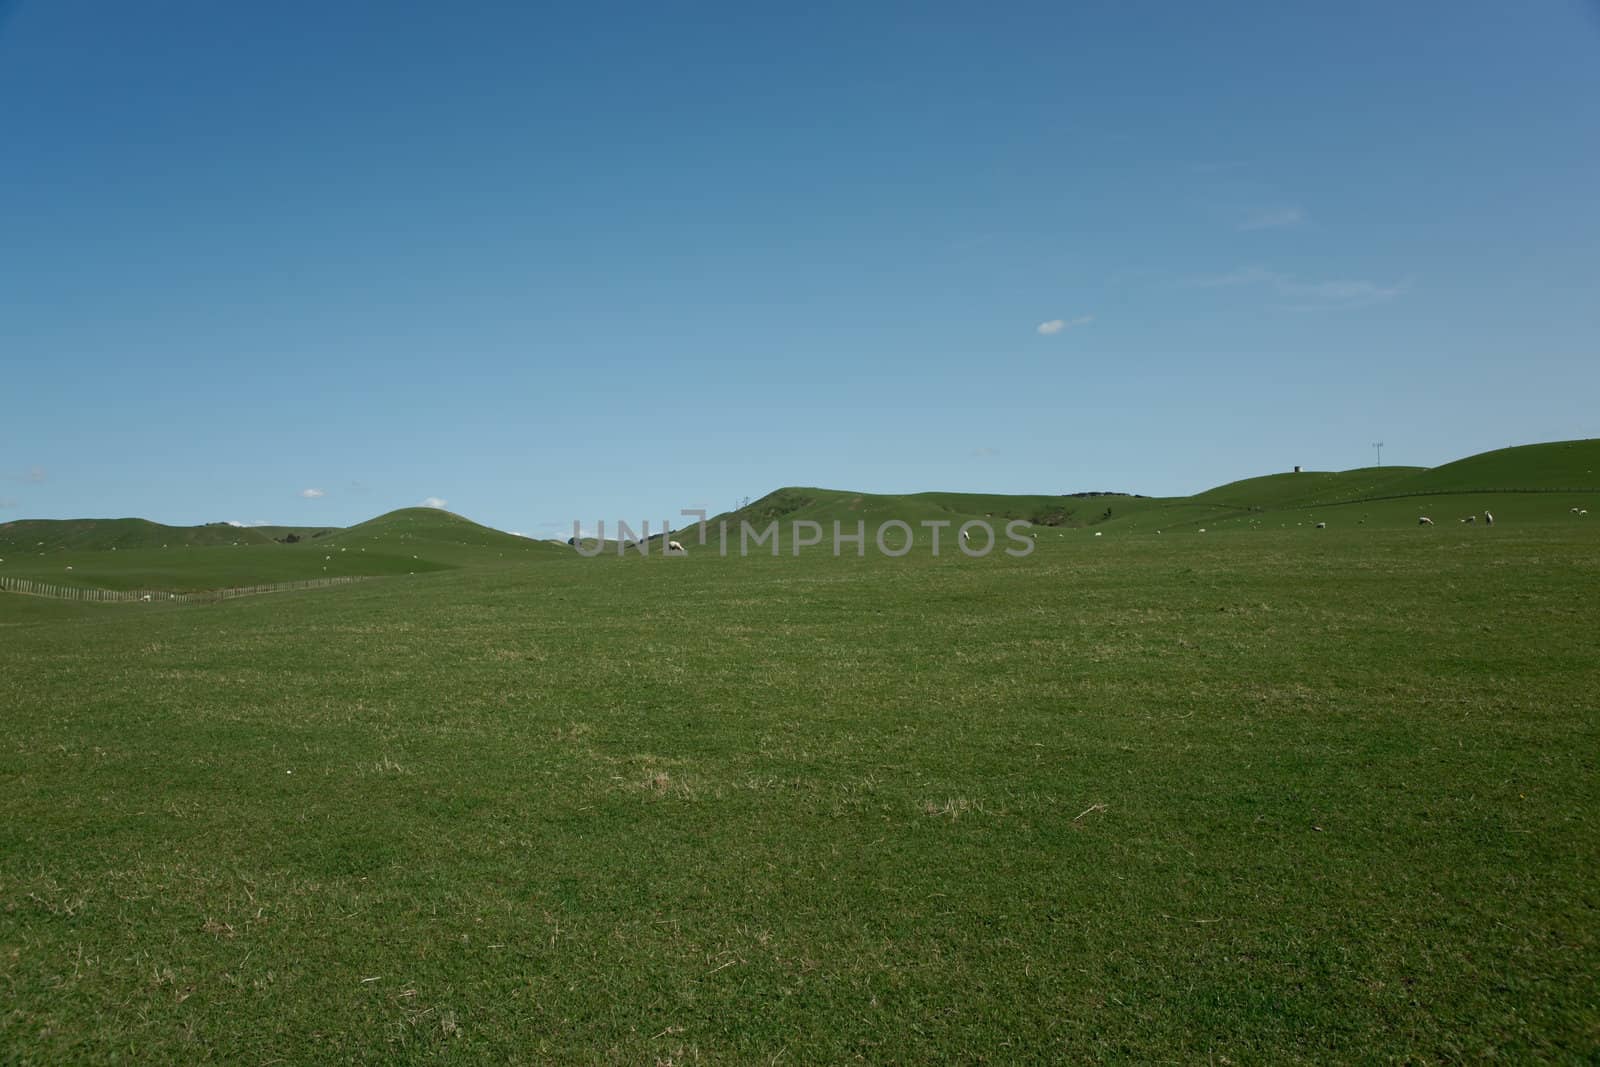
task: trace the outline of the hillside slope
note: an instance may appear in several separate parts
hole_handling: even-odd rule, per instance
[[[858,521],[865,521],[870,529],[894,518],[916,527],[925,522],[949,522],[955,525],[974,519],[985,519],[999,527],[1014,519],[1040,526],[1074,528],[1101,523],[1112,517],[1161,505],[1160,500],[1115,493],[1088,493],[1069,495],[1017,495],[929,492],[909,494],[877,494],[810,487],[784,487],[736,510],[712,517],[708,522],[713,529],[726,520],[731,531],[746,521],[759,530],[775,520],[785,524],[795,521],[817,522],[830,532],[836,520],[845,529],[853,529]]]
[[[167,546],[224,546],[271,543],[271,538],[259,530],[220,523],[186,527],[169,526],[138,518],[113,519],[17,520],[0,525],[0,549],[17,553],[42,552],[145,549]]]
[[[1517,446],[1482,453],[1436,467],[1422,470],[1389,484],[1381,495],[1402,495],[1422,493],[1497,492],[1600,491],[1600,439],[1584,439]]]
[[[412,507],[395,510],[329,535],[320,542],[348,546],[390,546],[397,550],[405,546],[412,552],[419,546],[441,546],[453,549],[472,548],[519,552],[547,547],[549,543],[537,541],[482,525],[457,514],[436,508]]]

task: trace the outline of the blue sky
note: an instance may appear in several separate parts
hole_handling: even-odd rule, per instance
[[[921,4],[536,5],[519,3],[0,3],[0,518],[139,515],[167,522],[348,523],[432,498],[483,523],[545,536],[581,520],[672,516],[683,506],[720,510],[788,483],[877,491],[1184,492],[1293,465],[1331,470],[1384,462],[1430,465],[1498,446],[1600,434],[1600,16],[1580,2]]]

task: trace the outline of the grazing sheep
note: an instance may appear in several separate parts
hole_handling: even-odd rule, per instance
[[[144,594],[142,597],[142,601],[147,602],[151,601],[152,598],[150,594]]]
[[[1094,534],[1095,537],[1101,537],[1102,533],[1098,531],[1097,530]]]
[[[1328,528],[1326,522],[1319,522],[1315,524],[1315,528],[1319,530]]]
[[[1433,520],[1429,517],[1423,516],[1419,518],[1419,526],[1430,526],[1434,525]]]
[[[1483,514],[1483,518],[1486,525],[1492,526],[1495,520],[1491,512],[1486,510]]]
[[[1462,524],[1471,524],[1475,522],[1475,516],[1470,515],[1459,520]]]
[[[1575,514],[1580,514],[1580,509],[1577,507],[1570,508],[1570,513]]]
[[[674,540],[670,540],[667,545],[667,549],[669,553],[677,553],[686,554],[685,550],[681,544]]]

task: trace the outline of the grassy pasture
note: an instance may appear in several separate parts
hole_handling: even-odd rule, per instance
[[[23,1062],[484,1060],[620,1063],[1526,1060],[1589,1062],[1600,1047],[1600,834],[1599,526],[1556,518],[1477,528],[1239,528],[1199,537],[1064,531],[1027,558],[789,556],[593,559],[422,524],[339,534],[350,554],[438,561],[449,568],[330,590],[199,605],[87,606],[0,595],[0,1059]]]

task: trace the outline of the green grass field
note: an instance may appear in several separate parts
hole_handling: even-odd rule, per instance
[[[996,1063],[1591,1062],[1600,1054],[1600,516],[1569,513],[1598,494],[1546,481],[1500,458],[1495,483],[1473,496],[1327,501],[1077,499],[1112,519],[1043,530],[1030,557],[788,555],[588,558],[428,512],[404,511],[303,544],[81,550],[74,571],[133,588],[163,551],[211,568],[190,584],[366,557],[394,567],[370,583],[201,604],[87,605],[0,593],[0,1062]],[[923,493],[920,516],[1011,504]],[[844,516],[872,503],[839,493],[800,506]],[[3,551],[0,569],[57,567],[61,558]],[[1486,499],[1500,520],[1492,529],[1454,521]],[[1158,517],[1203,519],[1153,532]]]

